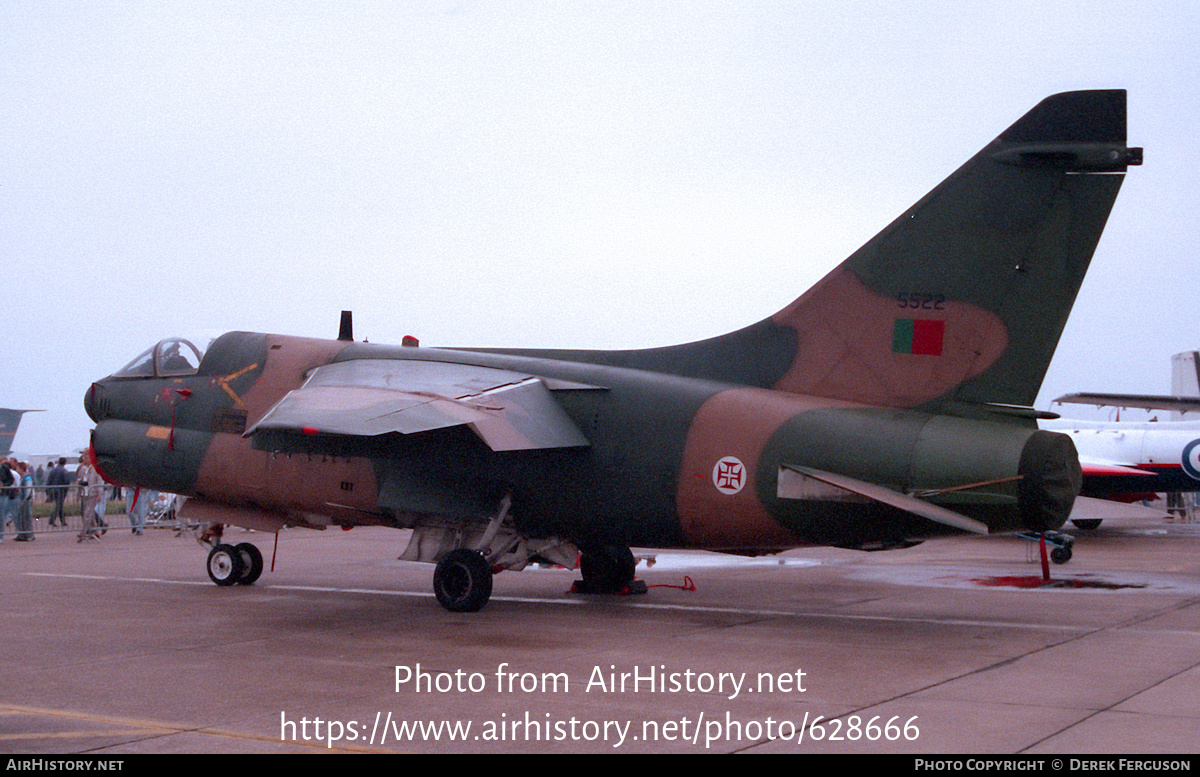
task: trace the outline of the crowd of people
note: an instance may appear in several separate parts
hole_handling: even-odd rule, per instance
[[[40,465],[35,468],[15,458],[0,457],[0,541],[4,540],[6,531],[10,525],[15,533],[14,542],[30,542],[35,540],[33,509],[36,495],[44,493],[44,502],[50,505],[48,526],[66,528],[67,518],[65,506],[69,490],[78,488],[82,525],[76,539],[80,542],[96,540],[109,529],[105,519],[108,498],[114,488],[102,480],[88,451],[84,451],[76,471],[67,470],[67,459],[62,457],[44,467]],[[159,495],[126,488],[120,496],[124,496],[132,534],[142,536],[150,506]]]
[[[34,472],[30,470],[29,465],[14,458],[0,459],[0,540],[2,540],[6,526],[12,523],[17,533],[14,541],[32,541],[34,537],[32,525],[32,501],[35,482]]]

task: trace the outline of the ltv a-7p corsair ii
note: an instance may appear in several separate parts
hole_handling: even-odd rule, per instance
[[[1045,99],[796,301],[758,324],[712,339],[671,347],[627,351],[428,348],[355,343],[346,325],[337,341],[231,331],[200,352],[185,340],[167,339],[86,391],[97,465],[109,481],[187,495],[186,514],[206,521],[260,528],[380,525],[413,531],[402,558],[433,563],[436,597],[451,611],[477,611],[490,597],[495,572],[545,561],[581,568],[582,591],[618,592],[635,580],[631,546],[707,549],[753,555],[812,543],[868,550],[906,547],[933,534],[1054,530],[1068,520],[1080,486],[1080,465],[1069,437],[1037,428],[1033,403],[1128,166],[1141,163],[1141,150],[1127,146],[1124,91],[1067,92]],[[262,555],[249,543],[231,546],[215,540],[207,570],[217,584],[250,583],[262,570]]]

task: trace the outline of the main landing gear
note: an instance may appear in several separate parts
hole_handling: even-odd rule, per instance
[[[583,579],[574,584],[572,592],[588,594],[647,593],[646,583],[635,579],[636,560],[629,547],[612,545],[586,547],[581,550],[579,567]]]
[[[457,548],[444,555],[435,567],[433,583],[435,595],[441,605],[450,612],[477,612],[489,601],[493,586],[493,570],[481,552],[468,548]]]
[[[454,612],[476,612],[486,604],[491,595],[495,570],[483,552],[467,547],[460,547],[449,551],[438,561],[434,572],[433,585],[436,598],[445,609]],[[648,592],[645,583],[635,579],[636,560],[628,546],[596,546],[580,552],[579,566],[583,580],[575,582],[571,591],[576,593],[595,594],[635,594]]]
[[[450,612],[474,612],[484,608],[492,593],[494,575],[504,570],[520,570],[532,563],[549,563],[569,568],[575,567],[578,551],[570,542],[555,538],[528,538],[517,532],[510,514],[511,496],[507,494],[499,500],[496,513],[487,523],[464,521],[425,522],[415,525],[408,546],[400,556],[401,560],[434,563],[433,588],[438,602]]]

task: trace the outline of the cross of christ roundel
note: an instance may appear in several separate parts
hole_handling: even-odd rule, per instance
[[[720,459],[713,468],[712,477],[715,487],[724,494],[732,495],[741,491],[746,482],[746,468],[738,458],[731,456],[727,456]]]

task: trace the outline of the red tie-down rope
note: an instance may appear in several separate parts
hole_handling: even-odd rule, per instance
[[[658,587],[677,588],[684,591],[696,591],[697,589],[690,576],[684,575],[684,583],[681,585],[661,584],[647,585],[648,588]]]
[[[689,591],[693,592],[698,590],[690,576],[685,575],[683,585],[659,584],[647,585],[647,588],[661,587],[670,588],[676,588],[685,591]],[[577,554],[575,568],[578,569],[581,565],[582,553]],[[572,588],[567,592],[570,593],[576,592],[572,583]],[[653,565],[653,556],[647,565],[648,566]],[[642,559],[635,559],[635,567],[637,562]]]
[[[680,590],[693,592],[697,590],[693,580],[689,576],[685,575],[683,584],[679,585],[665,584],[663,583],[651,585],[647,585],[647,588],[659,587],[670,588],[675,588]],[[638,561],[645,561],[647,568],[654,565],[656,560],[655,556],[650,556],[646,558],[639,558]]]
[[[659,583],[661,584],[646,585],[646,588],[664,587],[665,588],[674,588],[686,591],[696,591],[697,589],[690,576],[685,575],[683,584],[678,585]],[[629,586],[626,586],[612,593],[623,595],[629,594]],[[579,593],[576,587],[577,583],[573,583],[571,588],[566,593]]]

